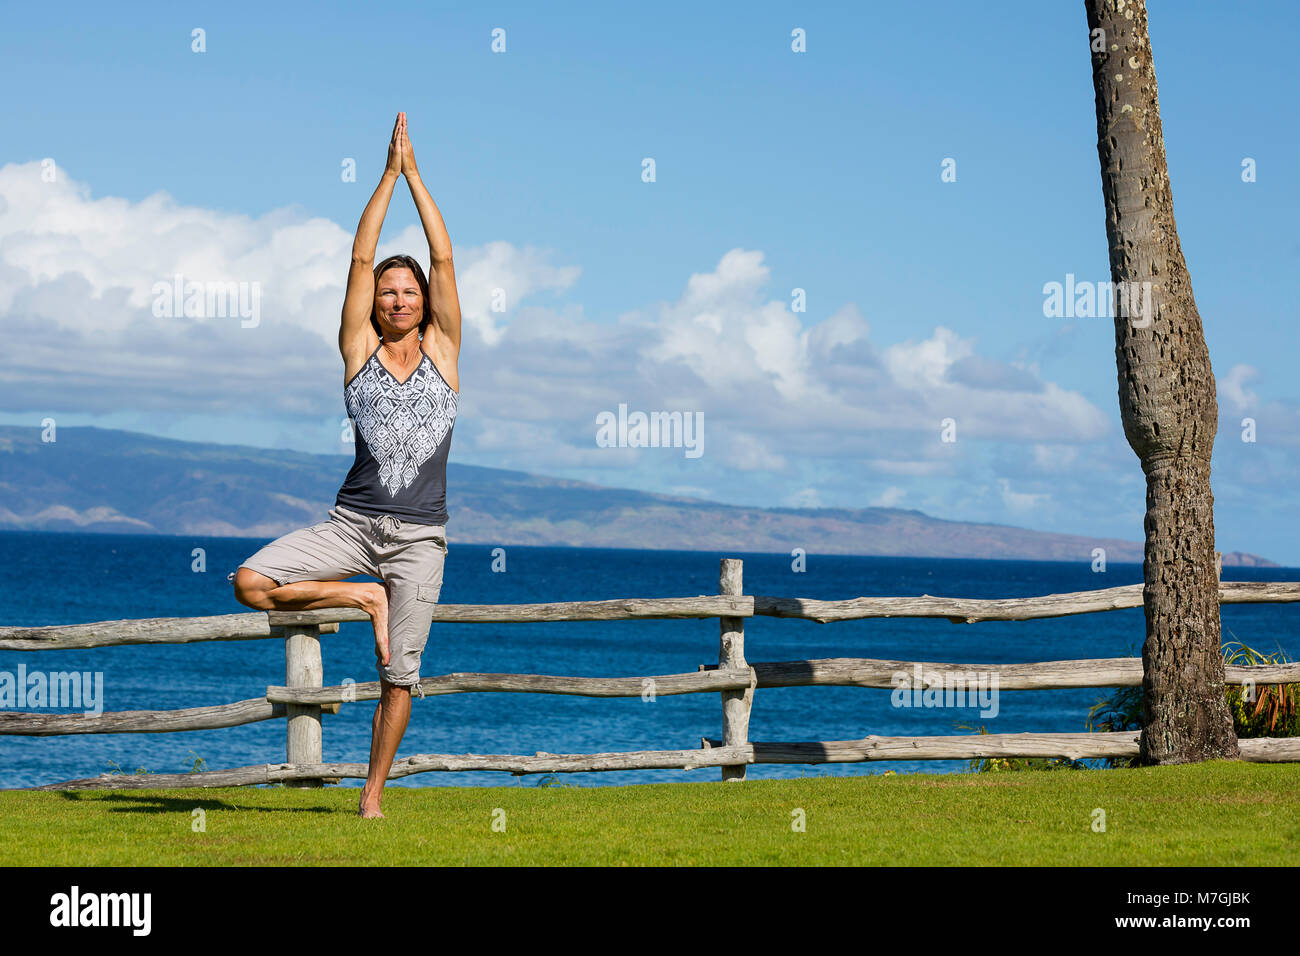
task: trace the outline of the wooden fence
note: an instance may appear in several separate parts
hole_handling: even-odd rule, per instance
[[[502,673],[454,673],[421,680],[424,696],[472,692],[544,693],[602,697],[720,693],[722,705],[720,737],[701,739],[700,749],[585,754],[483,755],[419,754],[395,760],[389,779],[430,771],[501,770],[518,774],[641,769],[721,768],[722,780],[744,780],[748,764],[1030,757],[1107,758],[1138,754],[1138,732],[982,734],[801,742],[758,742],[747,739],[755,689],[804,686],[844,686],[896,689],[900,673],[928,685],[975,673],[997,678],[996,690],[1140,686],[1142,660],[1122,658],[988,665],[845,658],[753,663],[746,661],[744,620],[756,615],[827,622],[890,617],[945,618],[956,623],[1032,620],[1142,606],[1142,584],[1029,598],[988,600],[938,597],[862,597],[839,601],[743,595],[741,560],[722,559],[718,595],[514,605],[438,605],[434,622],[463,623],[719,618],[718,664],[701,665],[696,672],[638,677],[579,677]],[[328,609],[290,612],[255,612],[209,617],[117,621],[66,626],[0,628],[0,650],[31,651],[218,640],[284,639],[286,655],[286,685],[268,687],[264,697],[204,708],[89,714],[0,713],[0,734],[35,736],[104,733],[146,733],[217,729],[284,717],[287,730],[286,762],[195,773],[110,775],[43,785],[32,789],[83,789],[209,787],[278,783],[304,787],[366,776],[366,763],[324,763],[321,716],[348,704],[378,699],[379,682],[324,686],[319,635],[338,632],[338,623],[370,620],[358,609]],[[1222,603],[1300,602],[1300,582],[1221,582]],[[1300,663],[1226,667],[1228,685],[1300,683]],[[1300,737],[1240,740],[1241,759],[1262,762],[1300,762]]]

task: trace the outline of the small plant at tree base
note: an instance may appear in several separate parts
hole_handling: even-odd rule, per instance
[[[1027,758],[981,757],[971,759],[968,764],[969,770],[976,773],[1034,770],[1067,770],[1088,769],[1087,763],[1063,757],[1055,758]],[[968,725],[956,724],[957,729],[976,731],[980,734],[988,734],[986,727],[982,725],[977,728]]]
[[[534,786],[539,787],[577,787],[578,783],[568,782],[563,780],[560,775],[554,773],[542,775]]]
[[[1143,696],[1141,686],[1115,688],[1110,698],[1101,698],[1089,709],[1085,722],[1085,729],[1089,732],[1135,732],[1141,730]],[[1124,767],[1135,767],[1139,765],[1139,757],[1106,757],[1104,765],[1111,768]]]
[[[1226,693],[1238,738],[1300,736],[1300,684],[1257,684],[1249,688],[1236,685],[1227,687]],[[1224,644],[1225,665],[1250,666],[1291,663],[1282,650],[1271,655],[1266,655],[1238,641]]]
[[[1225,691],[1237,739],[1300,736],[1300,684],[1256,684],[1252,689],[1230,684]],[[1100,699],[1089,710],[1085,725],[1088,732],[1128,732],[1141,730],[1143,691],[1139,685],[1114,689],[1110,697]],[[1281,650],[1269,656],[1235,640],[1222,644],[1225,665],[1248,666],[1289,663],[1289,658]],[[1137,757],[1114,757],[1105,759],[1108,767],[1135,767],[1140,763]]]
[[[108,762],[109,768],[108,775],[128,775],[118,762],[111,760]],[[134,770],[134,775],[148,774],[154,772],[146,768],[141,767]]]

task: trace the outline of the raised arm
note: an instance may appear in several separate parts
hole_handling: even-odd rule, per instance
[[[387,164],[379,184],[362,214],[354,240],[339,334],[339,347],[345,363],[345,378],[361,365],[379,343],[370,320],[374,299],[374,262],[378,240],[395,185],[400,174],[402,157],[398,139],[403,117],[399,114],[389,146]]]
[[[401,123],[398,133],[399,143],[402,149],[402,171],[406,178],[423,226],[429,246],[431,264],[429,278],[430,303],[435,331],[435,347],[453,365],[458,357],[461,339],[461,316],[455,277],[451,241],[439,209],[423,183],[416,165],[405,123]]]

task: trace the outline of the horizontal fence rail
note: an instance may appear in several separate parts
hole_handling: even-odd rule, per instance
[[[36,736],[119,733],[153,733],[221,729],[287,716],[285,706],[262,699],[250,699],[228,704],[167,711],[141,711],[94,714],[70,714],[0,713],[0,734],[9,735]]]
[[[899,675],[905,675],[914,685],[943,687],[955,677],[998,676],[997,690],[1028,690],[1141,686],[1142,662],[1135,658],[1122,658],[995,665],[833,658],[783,662],[757,662],[744,669],[709,669],[694,673],[638,677],[607,678],[497,673],[454,673],[420,680],[418,696],[489,692],[537,693],[605,698],[640,697],[651,687],[656,696],[762,688],[813,686],[851,686],[886,689],[897,688]],[[285,716],[284,704],[322,705],[336,713],[343,703],[379,700],[379,681],[315,688],[268,686],[265,698],[183,710],[122,712],[97,715],[0,713],[0,735],[45,736],[103,733],[146,733],[219,729]],[[1226,685],[1300,683],[1300,663],[1224,667]]]
[[[100,622],[75,625],[60,625],[40,627],[0,627],[0,650],[23,651],[58,650],[74,650],[116,645],[155,644],[179,644],[209,641],[236,641],[283,637],[283,627],[271,620],[269,611],[193,618],[166,618]],[[321,623],[321,633],[337,633],[337,623]],[[343,616],[331,611],[338,620]]]
[[[197,642],[215,640],[244,640],[283,637],[285,626],[319,626],[322,633],[337,633],[339,622],[367,622],[371,619],[362,611],[345,607],[304,611],[269,611],[196,618],[167,618],[34,627],[0,627],[0,650],[30,651],[79,649],[112,645]],[[753,597],[705,595],[696,597],[616,600],[507,605],[436,605],[432,622],[453,623],[506,623],[654,619],[708,618],[723,615],[753,617]]]
[[[962,599],[924,595],[917,597],[861,597],[840,601],[741,595],[508,605],[437,605],[432,618],[435,623],[505,623],[766,616],[805,619],[821,623],[870,618],[943,618],[958,623],[1029,620],[1142,607],[1142,584],[1107,589],[1014,599]],[[256,612],[195,618],[166,618],[33,627],[0,627],[0,650],[26,651],[83,649],[110,645],[184,643],[214,640],[245,640],[283,637],[284,626],[317,625],[323,633],[336,633],[339,622],[369,622],[364,611],[342,608],[316,610]],[[1300,582],[1221,582],[1220,604],[1300,602]]]
[[[743,780],[748,764],[811,764],[893,760],[966,760],[989,757],[1096,759],[1138,757],[1139,733],[1034,733],[915,737],[870,736],[848,741],[749,742],[748,725],[755,689],[809,686],[852,686],[876,689],[974,687],[974,677],[999,691],[1141,686],[1144,666],[1139,658],[1121,658],[992,664],[840,658],[771,662],[746,661],[743,619],[760,615],[822,622],[891,617],[943,618],[955,622],[1030,620],[1142,606],[1142,584],[1091,591],[997,600],[938,597],[862,597],[840,601],[744,595],[741,591],[741,561],[723,559],[718,595],[509,605],[438,605],[433,620],[448,623],[503,623],[718,618],[719,663],[699,665],[697,671],[653,676],[591,677],[504,673],[455,673],[421,679],[417,692],[421,697],[461,693],[536,693],[608,698],[718,693],[723,705],[722,737],[701,737],[699,749],[588,754],[478,755],[419,754],[394,761],[390,779],[423,772],[492,770],[523,774],[620,770],[721,768],[723,780]],[[195,618],[168,618],[56,626],[0,628],[0,650],[36,651],[122,645],[283,638],[286,646],[286,684],[266,687],[265,697],[177,710],[85,714],[0,712],[0,735],[42,736],[211,730],[282,718],[286,719],[287,762],[182,774],[107,774],[30,789],[87,789],[215,787],[278,783],[306,787],[366,776],[367,764],[322,761],[322,714],[337,714],[344,705],[379,699],[379,681],[323,687],[319,634],[336,633],[341,622],[369,622],[362,610],[335,609],[258,612]],[[1300,602],[1300,582],[1221,582],[1220,603]],[[1236,686],[1300,683],[1300,662],[1225,667],[1225,683]],[[1241,759],[1262,762],[1300,762],[1300,738],[1241,739]]]
[[[928,759],[1027,758],[1125,758],[1139,755],[1138,732],[1107,733],[993,734],[940,737],[870,737],[859,740],[808,742],[753,742],[730,748],[718,747],[718,740],[703,739],[704,749],[599,754],[467,755],[422,754],[395,760],[389,780],[429,771],[508,771],[516,775],[642,769],[698,769],[744,764],[814,764]],[[35,790],[144,789],[235,786],[321,779],[366,778],[367,763],[323,763],[303,765],[284,764],[248,766],[229,770],[171,774],[106,775],[29,788]],[[1266,739],[1241,739],[1241,759],[1250,762],[1300,762],[1300,738]]]
[[[945,618],[955,623],[1029,620],[1143,607],[1143,585],[1136,584],[1105,589],[1012,599],[961,599],[924,595],[917,597],[862,597],[840,601],[754,596],[754,615],[807,619],[823,623],[853,619],[902,617]],[[1220,604],[1291,602],[1300,601],[1300,582],[1220,582],[1219,589]]]

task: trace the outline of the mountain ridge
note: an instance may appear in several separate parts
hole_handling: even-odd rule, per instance
[[[1141,562],[1142,542],[1048,532],[986,522],[965,522],[931,516],[915,509],[770,507],[735,505],[686,496],[613,487],[515,470],[448,462],[448,535],[451,542],[787,553],[797,547],[815,553],[913,557],[1091,561],[1093,548],[1104,548],[1108,562]],[[90,426],[61,426],[54,442],[42,442],[39,427],[0,426],[0,529],[102,533],[189,534],[270,538],[324,519],[353,457],[182,440]],[[1260,556],[1233,550],[1223,554],[1224,566],[1279,566]]]

